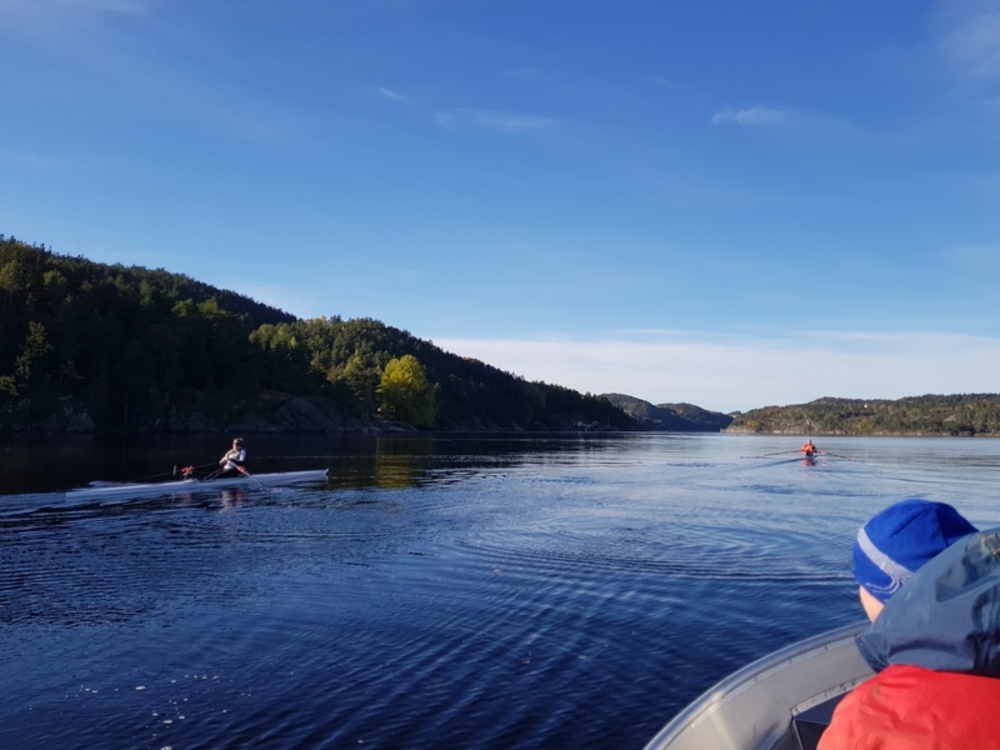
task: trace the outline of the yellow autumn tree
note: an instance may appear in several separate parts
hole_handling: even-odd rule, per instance
[[[434,424],[436,417],[435,387],[429,383],[424,369],[414,355],[404,355],[403,357],[390,360],[385,367],[377,391],[382,411],[388,417],[420,427],[428,427]]]

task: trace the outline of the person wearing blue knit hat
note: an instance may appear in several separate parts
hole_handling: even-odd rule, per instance
[[[960,539],[978,530],[949,504],[918,499],[908,499],[890,506],[870,519],[858,533],[853,552],[853,573],[859,584],[859,595],[866,613],[873,622],[886,603],[921,567]]]
[[[819,750],[944,750],[1000,747],[1000,630],[1000,528],[980,532],[950,504],[910,498],[890,506],[871,518],[859,531],[853,549],[853,569],[862,605],[872,623],[857,639],[858,650],[877,674],[853,689],[837,707],[819,742]]]

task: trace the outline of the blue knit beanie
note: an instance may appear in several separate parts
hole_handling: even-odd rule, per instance
[[[978,530],[973,526],[950,505],[918,499],[908,499],[890,506],[874,516],[860,530],[853,550],[853,573],[858,582],[877,599],[884,603],[925,563],[960,539]]]

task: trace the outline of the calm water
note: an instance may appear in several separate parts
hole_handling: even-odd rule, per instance
[[[811,465],[782,452],[798,448],[798,438],[659,435],[624,436],[250,439],[251,472],[330,467],[327,485],[73,504],[61,491],[94,479],[127,479],[168,472],[174,464],[212,463],[228,440],[176,440],[138,446],[101,446],[86,439],[0,444],[0,748],[640,748],[671,715],[728,672],[787,643],[861,618],[849,572],[850,547],[858,525],[885,504],[911,495],[950,501],[979,525],[1000,524],[1000,441],[949,439],[818,439],[833,454]]]

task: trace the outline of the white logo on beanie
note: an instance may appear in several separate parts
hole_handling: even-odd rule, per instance
[[[857,541],[860,549],[868,558],[873,563],[891,579],[887,586],[877,586],[870,582],[865,583],[866,588],[875,589],[874,593],[878,592],[890,596],[896,592],[912,576],[913,572],[895,561],[876,547],[863,527],[859,532]]]

